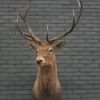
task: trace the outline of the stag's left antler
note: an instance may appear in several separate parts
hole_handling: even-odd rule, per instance
[[[78,1],[79,9],[80,7],[80,12],[77,18],[75,18],[75,13],[73,9],[73,20],[71,28],[66,32],[63,34],[57,36],[51,39],[49,39],[49,42],[52,43],[56,41],[61,39],[67,35],[71,32],[72,32],[75,27],[78,23],[80,19],[82,11],[82,1],[80,0],[76,0]]]
[[[34,41],[40,44],[41,42],[39,38],[34,34],[31,33],[33,33],[29,23],[27,21],[27,16],[29,9],[31,1],[31,0],[28,2],[28,4],[25,14],[22,14],[19,10],[19,16],[18,15],[17,18],[17,28],[18,30],[24,37],[26,39],[29,41]],[[21,18],[21,19],[26,25],[28,29],[28,32],[22,32],[20,28],[19,27],[19,17]]]

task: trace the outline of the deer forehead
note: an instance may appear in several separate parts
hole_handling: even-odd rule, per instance
[[[51,49],[52,49],[52,45],[48,44],[50,43],[44,42],[42,43],[40,44],[42,45],[38,45],[37,48],[39,50],[46,50],[44,51]]]

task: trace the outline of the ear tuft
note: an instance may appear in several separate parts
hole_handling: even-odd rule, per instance
[[[65,44],[65,41],[60,41],[59,43],[55,44],[54,45],[55,49],[63,48]]]

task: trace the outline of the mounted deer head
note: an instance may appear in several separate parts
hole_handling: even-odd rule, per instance
[[[39,37],[36,36],[33,32],[31,28],[29,23],[27,21],[27,16],[29,9],[29,5],[30,7],[31,0],[30,0],[27,7],[25,14],[23,14],[20,12],[19,11],[19,16],[17,16],[17,27],[18,31],[22,34],[27,41],[29,45],[32,49],[36,50],[38,55],[37,54],[38,58],[37,57],[36,61],[38,64],[43,63],[45,62],[46,64],[46,60],[44,60],[42,56],[43,54],[44,53],[45,53],[44,56],[49,56],[49,53],[51,58],[51,54],[54,54],[54,50],[57,48],[59,48],[63,47],[64,43],[64,41],[62,41],[59,43],[55,45],[54,41],[55,42],[62,39],[74,30],[75,27],[78,23],[81,15],[82,9],[82,4],[81,0],[77,0],[78,2],[79,7],[80,11],[78,16],[76,18],[75,13],[73,9],[73,16],[72,25],[68,31],[63,34],[61,34],[57,36],[50,39],[49,40],[48,33],[48,25],[47,28],[46,37],[46,41],[44,41],[42,42]],[[27,27],[28,28],[28,32],[22,32],[19,27],[19,17],[20,17]],[[32,43],[33,42],[37,43],[36,45]],[[50,62],[50,59],[49,60]]]
[[[37,73],[37,78],[35,82],[34,89],[35,97],[37,97],[41,94],[42,96],[43,97],[39,97],[41,98],[36,100],[46,100],[46,97],[45,99],[40,99],[44,97],[43,96],[40,91],[40,86],[45,87],[44,84],[48,85],[46,86],[52,89],[51,91],[55,90],[55,96],[58,92],[59,95],[60,89],[60,85],[57,75],[57,70],[56,61],[55,50],[59,48],[62,48],[64,44],[64,42],[62,41],[58,43],[55,42],[62,39],[63,39],[63,38],[73,31],[75,27],[78,23],[80,19],[82,10],[82,4],[81,0],[77,0],[79,8],[80,12],[79,10],[79,14],[76,18],[75,13],[73,9],[73,18],[71,27],[68,30],[68,31],[63,34],[61,34],[55,37],[51,38],[49,38],[48,33],[48,25],[47,28],[46,37],[46,41],[41,41],[39,37],[38,37],[33,33],[29,23],[27,21],[27,15],[29,10],[29,6],[30,6],[31,0],[30,1],[30,2],[29,2],[25,13],[24,14],[20,12],[19,13],[19,17],[18,15],[17,18],[17,28],[18,30],[27,41],[28,45],[34,50],[35,50],[37,55],[36,62],[38,66],[40,66]],[[22,32],[20,28],[19,27],[19,18],[20,16],[20,19],[24,22],[28,29],[28,32]],[[47,68],[48,65],[49,70],[48,68],[48,75],[46,74],[44,75],[45,70],[41,68],[45,67]],[[49,82],[49,80],[52,80],[52,78],[56,80],[54,82],[54,80]],[[43,87],[42,92],[45,90]],[[53,99],[53,96],[52,99],[49,100],[54,100],[56,99]],[[42,72],[41,70],[43,70],[43,74]],[[47,70],[47,69],[46,68],[46,72],[47,72]],[[59,97],[58,94],[57,97]],[[42,85],[39,84],[41,83]],[[45,92],[44,94],[46,94]],[[48,91],[48,88],[47,89]],[[50,93],[49,94],[50,96]]]

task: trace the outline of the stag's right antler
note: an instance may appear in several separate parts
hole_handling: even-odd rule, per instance
[[[19,10],[19,16],[18,15],[17,18],[17,28],[18,30],[24,37],[26,39],[29,41],[34,41],[40,44],[41,42],[39,38],[34,34],[31,33],[33,33],[31,28],[28,22],[27,21],[27,16],[29,9],[31,1],[31,0],[28,2],[28,4],[25,14],[22,14]],[[21,18],[21,19],[26,25],[28,29],[28,32],[22,32],[20,28],[19,27],[19,17]]]
[[[49,39],[49,42],[52,43],[56,41],[61,39],[67,35],[71,32],[72,32],[75,27],[78,23],[80,19],[82,11],[82,1],[80,0],[76,0],[78,1],[79,9],[80,7],[80,12],[77,18],[75,18],[75,13],[73,9],[73,20],[71,28],[66,32],[65,33],[52,38],[53,39]]]

